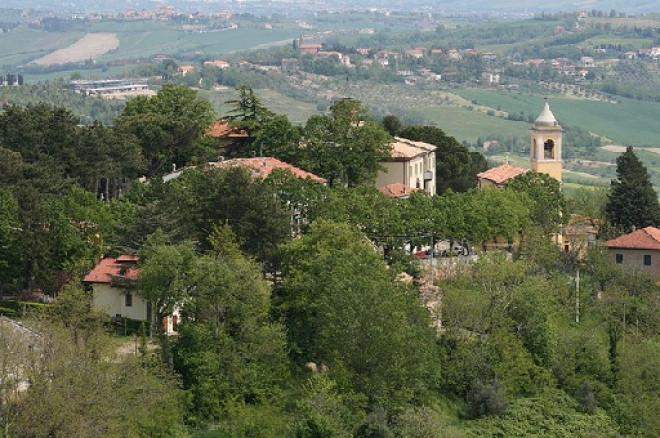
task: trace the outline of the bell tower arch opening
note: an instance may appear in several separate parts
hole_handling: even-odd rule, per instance
[[[541,173],[545,173],[562,182],[562,150],[563,128],[559,125],[546,100],[543,110],[532,126],[531,131],[530,166],[532,170]]]

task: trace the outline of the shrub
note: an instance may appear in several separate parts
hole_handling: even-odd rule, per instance
[[[508,406],[508,402],[506,398],[504,388],[499,382],[496,381],[488,384],[477,383],[470,391],[467,396],[467,401],[466,414],[468,418],[473,419],[488,416],[492,416],[501,415],[505,413]]]

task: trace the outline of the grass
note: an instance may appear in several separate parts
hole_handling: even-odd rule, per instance
[[[253,49],[266,45],[290,43],[294,38],[300,36],[300,28],[276,28],[272,29],[245,27],[210,33],[194,33],[180,31],[162,23],[147,21],[117,22],[92,23],[87,32],[111,32],[116,34],[120,41],[120,47],[96,59],[101,62],[128,59],[139,59],[150,58],[157,54],[162,54],[175,57],[183,55],[204,54],[211,57],[234,52]],[[0,36],[0,65],[18,65],[25,64],[46,54],[68,46],[84,36],[86,32],[76,30],[67,32],[48,32],[40,29],[20,28]]]
[[[281,41],[288,44],[299,35],[299,31],[291,29],[256,29],[242,28],[210,33],[190,33],[180,32],[170,29],[164,28],[142,32],[119,33],[120,45],[118,49],[102,58],[112,60],[130,58],[138,58],[160,54],[170,55],[174,56],[184,54],[204,54],[211,57],[238,51],[247,50]]]
[[[303,125],[311,115],[320,114],[314,104],[300,102],[290,98],[282,94],[272,90],[260,89],[253,90],[264,106],[277,114],[284,114],[288,116],[290,121],[294,124]],[[200,94],[212,103],[219,117],[226,115],[231,108],[226,101],[238,98],[235,89],[229,89],[224,91],[206,90],[201,90]]]
[[[593,133],[605,136],[616,143],[637,146],[660,146],[660,124],[656,121],[660,120],[660,103],[623,99],[618,103],[581,99],[572,99],[560,97],[552,97],[550,101],[551,107],[559,122],[564,125],[577,125]],[[476,100],[479,104],[515,113],[523,112],[527,114],[538,115],[543,107],[543,97],[539,95],[523,94],[518,92],[465,89],[456,92],[467,99]]]
[[[588,39],[578,44],[578,47],[585,49],[592,49],[595,45],[604,44],[615,44],[613,45],[621,44],[621,46],[630,50],[642,48],[647,48],[653,45],[653,38],[629,38],[619,37],[612,35],[598,35],[598,36]]]
[[[24,64],[32,60],[58,49],[69,45],[81,38],[84,34],[78,31],[74,31],[63,33],[56,32],[50,33],[42,30],[27,28],[18,28],[6,34],[0,34],[0,65],[14,66]]]
[[[529,124],[524,122],[514,122],[499,117],[491,116],[479,111],[471,111],[467,108],[461,107],[436,106],[432,107],[422,107],[404,110],[405,113],[424,120],[424,124],[429,124],[438,126],[448,134],[461,141],[465,140],[474,144],[478,138],[486,139],[492,137],[500,139],[505,139],[515,137],[529,139]]]

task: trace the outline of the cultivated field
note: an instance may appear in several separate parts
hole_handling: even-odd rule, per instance
[[[619,144],[638,146],[660,146],[660,126],[657,122],[660,118],[660,103],[620,98],[618,103],[583,99],[569,99],[559,96],[549,95],[549,101],[552,109],[559,122],[567,126],[575,124],[579,121],[579,126],[589,131],[606,137]],[[457,93],[468,99],[477,101],[480,105],[511,112],[515,114],[522,112],[526,115],[538,116],[543,106],[543,96],[526,93],[507,91],[458,90]]]
[[[92,58],[96,58],[106,53],[119,47],[119,40],[115,33],[92,33],[85,36],[69,46],[44,56],[34,61],[35,64],[44,66],[74,62],[80,62]]]

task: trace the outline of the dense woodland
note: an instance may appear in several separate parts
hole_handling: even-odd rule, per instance
[[[630,149],[618,160],[618,177],[610,191],[581,190],[567,200],[555,179],[529,172],[499,190],[475,190],[476,176],[486,162],[435,127],[402,125],[395,117],[375,121],[359,101],[338,100],[327,115],[313,117],[301,128],[264,107],[249,87],[241,87],[226,119],[251,135],[235,142],[205,135],[215,116],[209,103],[185,86],[165,85],[156,96],[131,99],[112,125],[83,125],[65,109],[44,104],[6,107],[0,117],[0,284],[3,293],[54,303],[13,308],[3,300],[0,312],[23,318],[35,331],[29,346],[22,335],[0,324],[0,436],[395,437],[549,436],[651,436],[660,434],[656,375],[660,366],[658,285],[642,271],[615,269],[600,246],[564,253],[550,238],[574,212],[603,222],[602,237],[660,222],[660,210],[645,168]],[[176,303],[185,303],[177,337],[167,338],[155,327],[138,327],[134,337],[112,335],[114,325],[93,311],[79,280],[102,256],[139,254],[140,280],[126,285],[155,304],[158,315],[167,315]],[[386,155],[393,134],[438,145],[438,194],[413,193],[408,199],[390,199],[372,187],[380,158]],[[281,158],[328,179],[328,187],[281,171],[257,180],[244,168],[206,170],[204,163],[226,157],[254,154]],[[471,243],[480,256],[469,263],[459,256],[421,262],[411,252],[441,239]],[[179,178],[162,182],[174,164],[188,168]],[[19,393],[20,374],[28,375],[29,388]],[[488,249],[493,241],[509,247],[507,251]],[[132,354],[118,354],[128,344]]]

